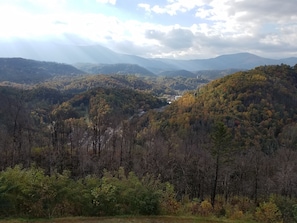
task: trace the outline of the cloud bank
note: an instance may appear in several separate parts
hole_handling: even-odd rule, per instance
[[[163,0],[159,1],[137,0],[130,1],[122,0],[92,0],[76,1],[64,0],[60,1],[54,0],[2,0],[0,4],[0,26],[1,30],[0,41],[11,41],[15,38],[29,39],[48,40],[71,44],[100,44],[122,53],[133,54],[145,57],[159,57],[193,59],[214,57],[223,54],[243,52],[249,52],[265,57],[276,58],[297,56],[297,15],[295,11],[296,0],[281,1],[277,0],[183,0]]]

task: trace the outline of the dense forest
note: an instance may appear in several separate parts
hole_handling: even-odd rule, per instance
[[[175,214],[186,213],[202,215],[214,215],[235,218],[254,218],[260,222],[294,222],[297,218],[297,64],[293,67],[283,64],[279,65],[257,67],[251,70],[238,72],[209,82],[195,78],[171,77],[155,77],[154,79],[129,75],[97,75],[65,76],[55,77],[45,82],[21,87],[17,85],[4,86],[0,87],[0,196],[1,216],[15,215],[41,217],[47,216],[141,214]],[[166,99],[182,92],[183,96],[169,104]]]

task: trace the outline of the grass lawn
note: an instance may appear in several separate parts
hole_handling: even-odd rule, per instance
[[[126,216],[124,217],[104,217],[100,218],[98,217],[94,218],[88,217],[74,217],[64,218],[42,219],[6,219],[0,220],[0,223],[24,223],[28,222],[37,223],[39,222],[44,223],[254,223],[253,221],[249,221],[239,220],[235,221],[220,219],[209,218],[193,217],[168,216],[143,217]]]

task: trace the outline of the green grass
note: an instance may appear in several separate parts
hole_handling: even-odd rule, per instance
[[[190,217],[170,216],[166,216],[144,217],[140,217],[128,216],[122,217],[98,217],[94,218],[88,217],[74,217],[64,218],[42,219],[6,219],[0,220],[0,223],[23,223],[27,222],[38,223],[38,222],[45,223],[254,223],[251,221],[247,221],[239,220],[235,221],[223,219],[208,218],[196,217]]]

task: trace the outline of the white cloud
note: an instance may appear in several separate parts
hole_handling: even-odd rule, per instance
[[[174,28],[167,32],[163,32],[158,30],[147,30],[145,34],[148,39],[154,39],[158,41],[164,46],[168,47],[174,50],[179,50],[188,48],[192,47],[193,42],[194,40],[194,36],[192,32],[190,30],[178,28]]]
[[[74,42],[97,43],[108,46],[124,53],[133,53],[140,56],[167,57],[202,58],[216,56],[220,54],[248,51],[271,57],[280,57],[287,54],[297,54],[297,15],[295,11],[296,0],[281,1],[277,0],[184,0],[138,0],[128,1],[125,7],[113,0],[85,0],[81,2],[90,4],[91,9],[82,4],[84,10],[77,9],[73,10],[72,0],[0,0],[0,38],[33,38],[37,39],[48,38],[54,38],[62,40],[70,39]],[[98,3],[109,4],[109,6],[96,4]],[[121,19],[118,18],[121,12]]]
[[[167,3],[169,3],[164,5],[166,6],[162,6],[159,4],[151,5],[146,3],[142,3],[138,4],[138,6],[145,9],[145,11],[150,12],[152,12],[158,14],[167,14],[173,16],[173,15],[177,15],[179,12],[184,13],[189,11],[204,4],[204,0],[194,0],[196,1],[190,0],[168,0]]]
[[[138,6],[139,8],[143,8],[146,12],[151,12],[151,6],[149,4],[143,3],[139,3]]]
[[[105,4],[109,3],[110,4],[115,5],[116,4],[116,0],[96,0],[97,2]]]
[[[29,3],[41,6],[41,7],[50,8],[58,8],[62,6],[66,6],[65,5],[67,2],[67,0],[28,0]]]

